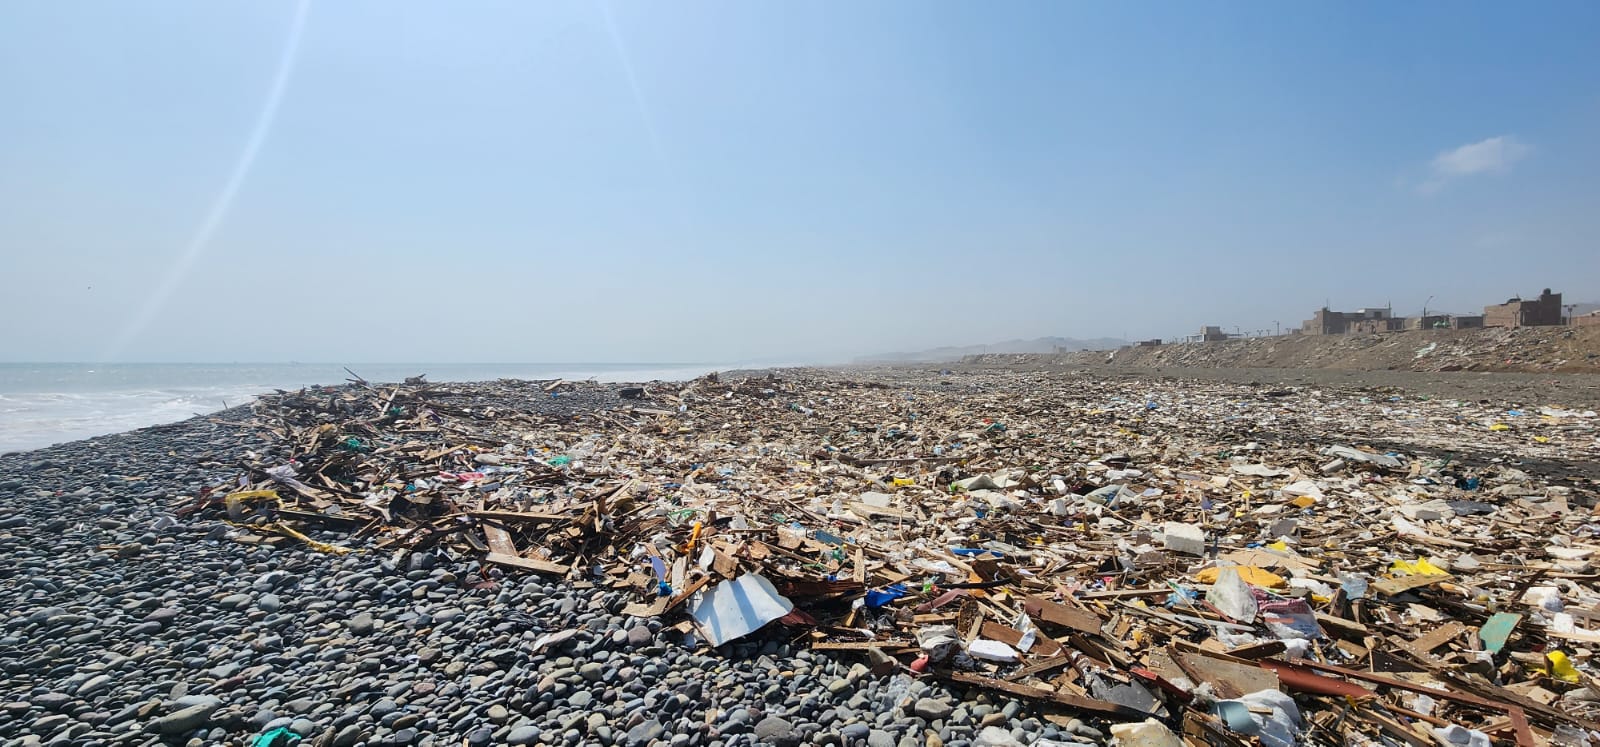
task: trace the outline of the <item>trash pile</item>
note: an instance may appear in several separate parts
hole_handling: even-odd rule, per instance
[[[664,619],[688,646],[720,647],[753,636],[783,637],[834,654],[860,656],[877,676],[937,677],[967,689],[1035,701],[1044,719],[1106,723],[1120,744],[1297,744],[1522,745],[1600,741],[1600,692],[1593,652],[1600,639],[1600,523],[1595,523],[1597,413],[1552,405],[1516,414],[1484,403],[1364,398],[1312,388],[1268,389],[1233,384],[1111,381],[1023,373],[943,374],[891,369],[874,373],[803,371],[623,388],[620,407],[551,414],[530,404],[607,388],[592,383],[366,384],[278,393],[254,404],[255,423],[277,447],[254,456],[241,480],[187,500],[182,512],[227,515],[239,543],[304,544],[320,552],[427,553],[472,569],[462,584],[491,586],[506,574],[540,573],[582,588],[630,589],[637,599],[624,612]]]

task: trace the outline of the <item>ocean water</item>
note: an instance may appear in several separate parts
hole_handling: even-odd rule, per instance
[[[254,396],[278,389],[294,389],[314,384],[331,385],[344,383],[349,376],[339,364],[128,364],[0,363],[0,453],[24,450],[174,421],[249,402]],[[562,378],[607,381],[685,380],[728,367],[703,364],[613,364],[557,363],[551,364],[352,364],[351,370],[372,382],[390,382],[426,372],[429,382],[476,381],[503,378],[544,379]]]

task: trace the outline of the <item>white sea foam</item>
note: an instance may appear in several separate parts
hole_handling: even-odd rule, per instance
[[[30,449],[176,421],[247,403],[259,394],[317,384],[341,384],[349,376],[340,366],[317,364],[256,365],[169,364],[0,364],[0,453]],[[591,379],[608,382],[690,379],[722,367],[705,365],[601,364],[387,364],[351,366],[352,370],[371,381],[394,381],[426,372],[430,381],[467,381],[506,378],[553,379]]]

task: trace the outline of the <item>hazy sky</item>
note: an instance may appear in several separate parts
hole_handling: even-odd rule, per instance
[[[1337,308],[1379,305],[1466,311],[1552,285],[1576,302],[1600,298],[1600,3],[1192,3],[723,2],[719,3],[61,2],[0,3],[0,358],[12,360],[713,361],[853,354],[1040,336],[1174,336],[1210,323],[1254,329],[1296,324],[1327,299]]]

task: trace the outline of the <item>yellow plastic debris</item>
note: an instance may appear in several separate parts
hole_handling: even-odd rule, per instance
[[[1232,566],[1238,572],[1242,580],[1251,585],[1266,588],[1280,588],[1287,585],[1286,579],[1262,568],[1250,566]],[[1195,576],[1197,582],[1207,584],[1216,583],[1222,568],[1216,567],[1202,569]]]
[[[313,539],[294,529],[280,523],[274,523],[266,527],[284,535],[301,541],[311,548],[320,552],[342,555],[352,552],[352,549],[323,542]]]
[[[1396,560],[1391,567],[1391,572],[1409,575],[1419,575],[1423,576],[1438,575],[1448,575],[1448,572],[1432,564],[1425,558],[1420,557],[1415,561]]]
[[[1536,436],[1532,439],[1538,443],[1547,443],[1551,440],[1547,437],[1543,436]]]
[[[1552,677],[1568,683],[1576,683],[1580,681],[1579,673],[1564,652],[1555,649],[1545,654],[1548,666],[1548,674]]]
[[[1310,508],[1316,504],[1316,499],[1310,496],[1300,496],[1289,502],[1293,505],[1299,508]]]
[[[1284,552],[1289,552],[1290,549],[1286,542],[1279,540],[1266,545],[1267,548],[1275,551]]]
[[[892,482],[892,487],[901,487],[914,486],[915,483],[914,479],[908,478],[895,478]]]
[[[1495,431],[1505,431],[1510,430],[1510,426],[1502,423],[1495,423],[1490,426],[1488,430]]]

